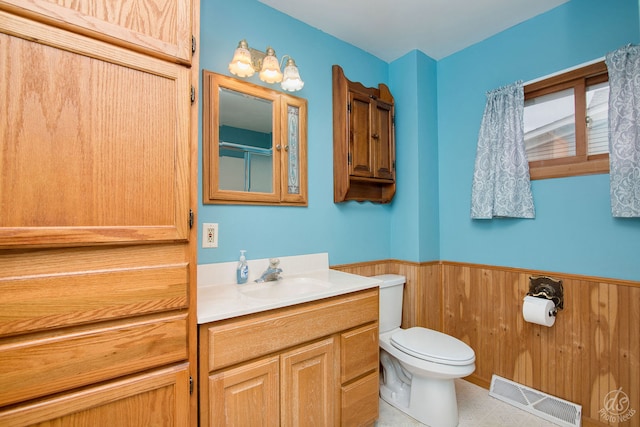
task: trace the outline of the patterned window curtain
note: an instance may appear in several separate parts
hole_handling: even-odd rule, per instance
[[[535,213],[530,185],[529,169],[525,151],[523,126],[524,98],[523,82],[516,83],[488,92],[486,105],[479,134],[472,190],[471,219],[489,219],[495,217],[535,218]]]
[[[609,139],[610,161],[610,191],[612,215],[616,217],[640,217],[640,46],[628,45],[606,55],[605,61],[608,69],[610,90],[609,99]]]

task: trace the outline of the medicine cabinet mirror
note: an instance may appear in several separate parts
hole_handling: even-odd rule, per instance
[[[307,100],[241,80],[203,70],[203,203],[211,204],[307,205]]]

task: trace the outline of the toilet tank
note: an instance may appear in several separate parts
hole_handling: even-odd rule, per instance
[[[379,332],[383,333],[394,329],[400,327],[402,320],[403,290],[406,279],[404,276],[393,274],[386,274],[373,277],[383,282],[380,286],[379,300]]]

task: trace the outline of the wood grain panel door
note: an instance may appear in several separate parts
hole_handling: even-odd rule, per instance
[[[329,338],[318,342],[295,349],[281,355],[281,400],[282,426],[334,426],[335,403],[334,338]]]
[[[143,55],[0,11],[0,65],[3,78],[0,84],[0,247],[33,246],[41,247],[158,241],[185,241],[188,237],[190,213],[189,206],[190,71],[185,67]]]
[[[209,377],[209,407],[208,420],[201,420],[203,426],[232,426],[243,427],[247,426],[276,427],[280,426],[279,417],[279,356],[274,356],[214,374]]]
[[[355,92],[349,92],[349,130],[350,134],[349,149],[349,174],[353,176],[370,177],[374,176],[373,154],[371,145],[372,111],[372,105],[369,96]]]
[[[393,120],[394,122],[394,105],[378,100],[375,104],[375,111],[374,130],[372,133],[372,141],[375,163],[375,177],[383,179],[395,179],[395,135]]]

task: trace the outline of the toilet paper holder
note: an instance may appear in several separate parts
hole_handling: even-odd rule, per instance
[[[554,302],[555,308],[550,314],[556,316],[558,310],[562,310],[564,306],[564,301],[562,280],[554,279],[547,276],[531,276],[530,279],[529,290],[526,295],[551,300]]]

